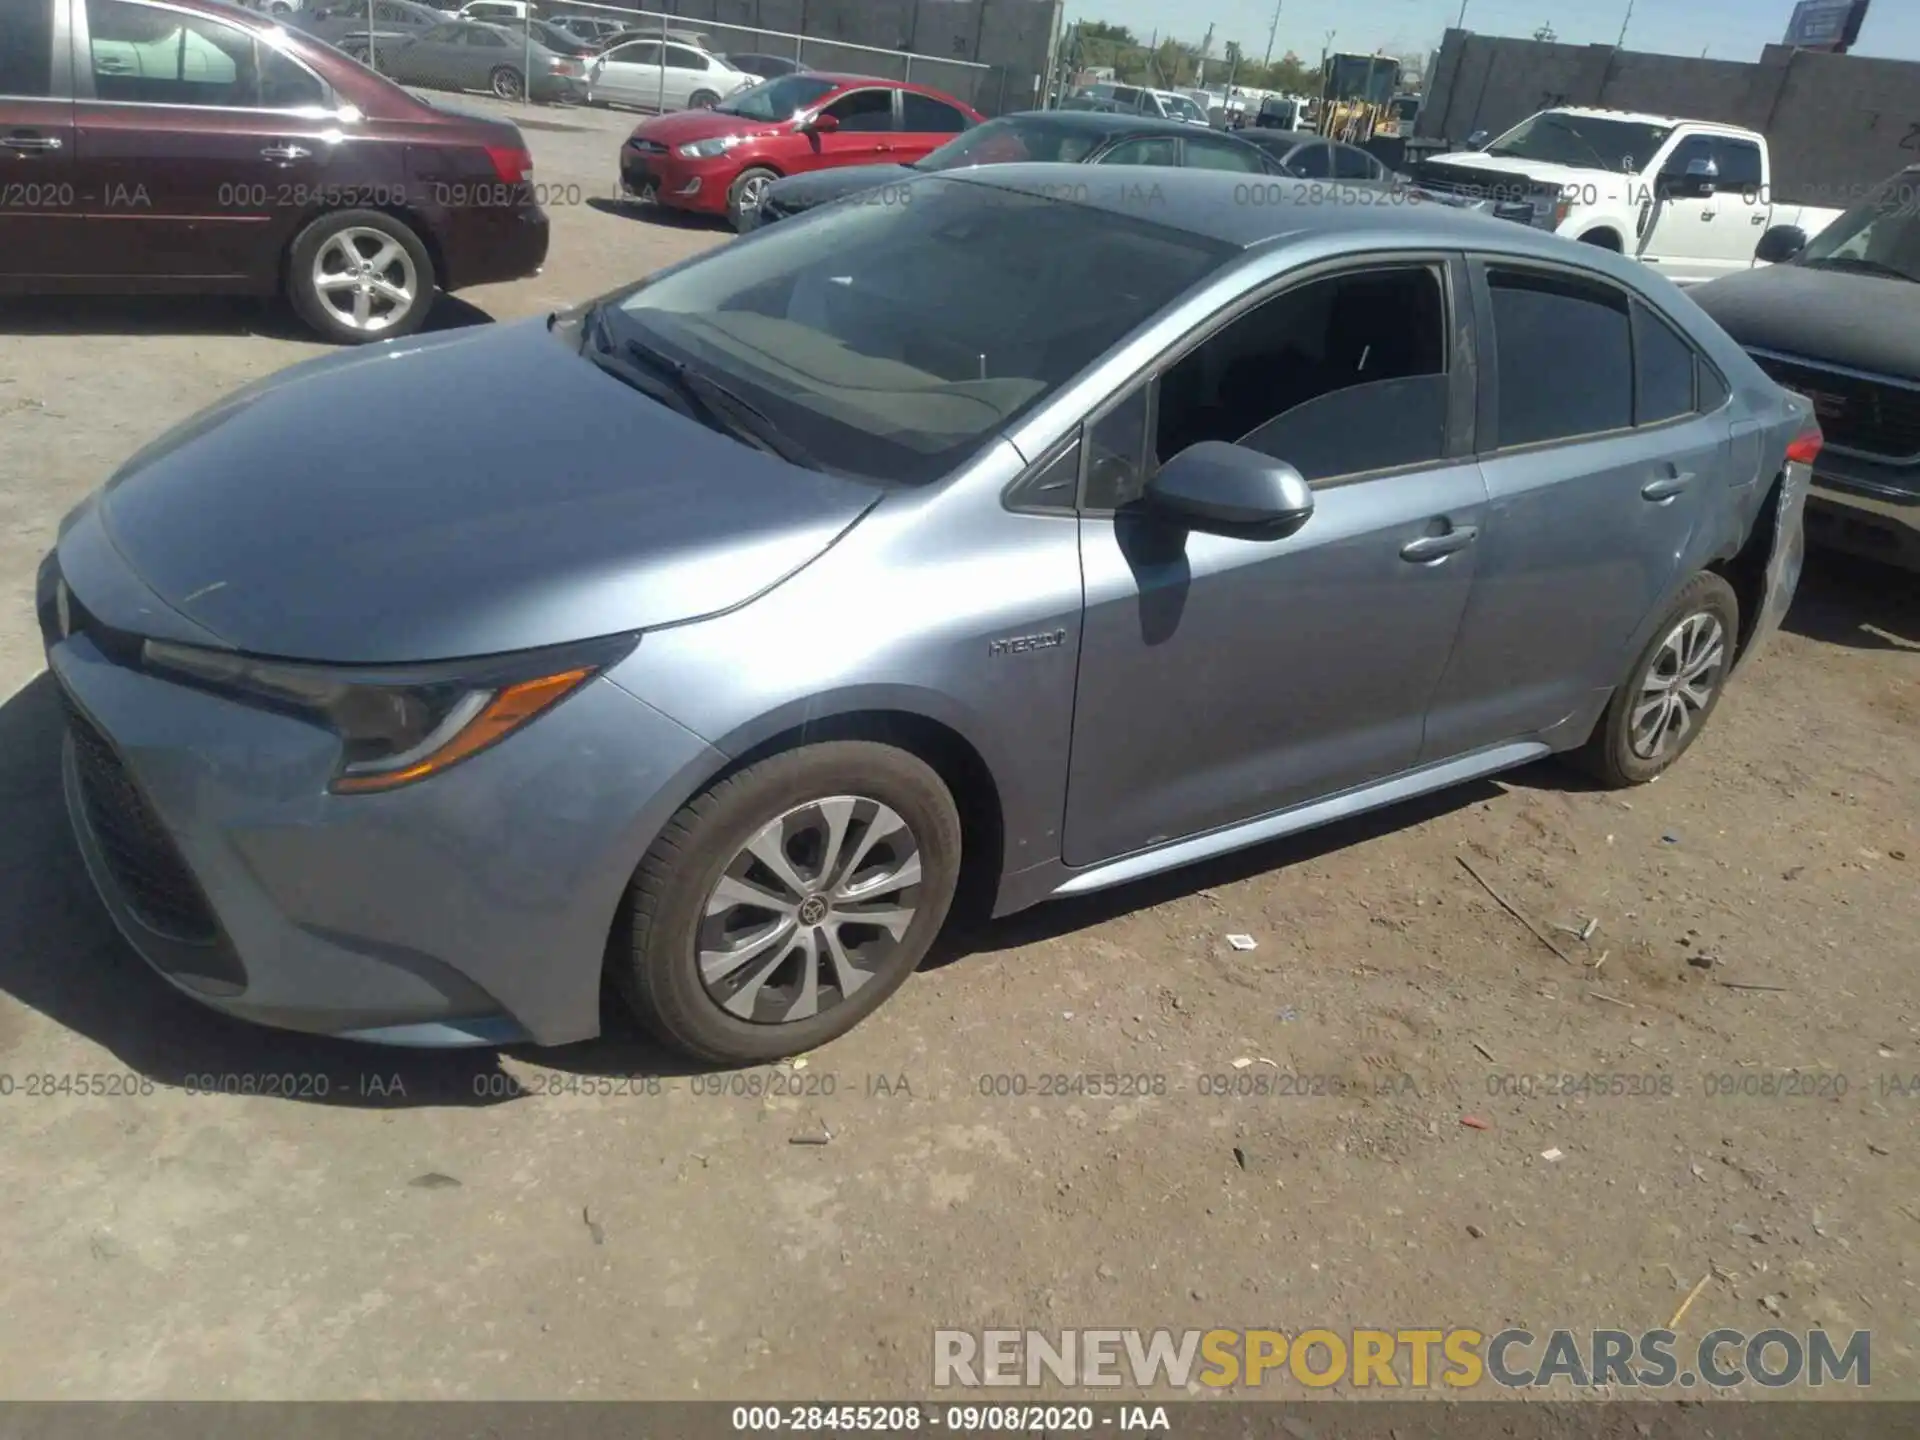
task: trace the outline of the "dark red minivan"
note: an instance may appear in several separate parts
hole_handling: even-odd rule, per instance
[[[546,259],[549,223],[531,188],[531,155],[515,125],[436,109],[341,53],[266,16],[213,0],[0,0],[0,293],[285,293],[308,324],[333,340],[356,343],[406,334],[420,325],[438,292],[536,274]]]

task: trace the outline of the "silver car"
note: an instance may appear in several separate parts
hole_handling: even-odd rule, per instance
[[[816,1046],[855,1025],[909,976],[961,897],[994,914],[1109,887],[1564,751],[1614,786],[1653,779],[1697,740],[1735,670],[1775,628],[1799,575],[1802,503],[1819,434],[1806,403],[1775,385],[1673,286],[1622,257],[1441,207],[1344,204],[1223,172],[1007,165],[914,178],[900,203],[831,205],[549,320],[451,332],[313,360],[240,392],[146,448],[66,520],[37,591],[50,666],[69,708],[65,790],[86,866],[125,936],[173,984],[214,1006],[273,1025],[402,1043],[571,1042],[597,1033],[604,977],[667,1042],[714,1063],[755,1062]]]

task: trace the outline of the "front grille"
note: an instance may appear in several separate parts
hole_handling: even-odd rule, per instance
[[[1757,352],[1752,358],[1779,384],[1810,399],[1828,445],[1894,464],[1909,464],[1920,458],[1920,390]]]
[[[162,936],[192,945],[213,945],[219,940],[219,928],[209,905],[161,822],[140,794],[112,745],[72,702],[63,695],[69,732],[74,743],[81,796],[92,835],[128,906],[141,923]]]
[[[629,142],[629,146],[634,152],[644,154],[667,154],[668,148],[664,143],[647,139],[634,139]]]

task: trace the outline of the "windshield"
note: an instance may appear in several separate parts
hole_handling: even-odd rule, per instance
[[[885,481],[916,484],[946,475],[991,437],[1101,356],[1112,344],[1237,253],[1227,245],[1120,214],[950,178],[930,177],[913,182],[911,205],[830,207],[800,224],[775,226],[642,285],[619,300],[613,327],[726,386],[758,411],[781,437],[828,469]]]
[[[1800,264],[1871,270],[1920,282],[1920,171],[1908,171],[1885,184],[1869,198],[1840,217],[1808,244],[1800,259]]]
[[[993,119],[974,127],[915,162],[915,169],[937,171],[968,166],[1031,161],[1080,164],[1098,145],[1102,137],[1081,127],[1051,119],[1021,117]]]
[[[1659,150],[1670,133],[1672,127],[1552,111],[1547,111],[1532,117],[1486,146],[1485,154],[1584,168],[1599,168],[1619,173],[1638,174]]]
[[[715,112],[761,121],[785,121],[838,88],[836,82],[807,75],[789,75],[752,87],[712,107]]]

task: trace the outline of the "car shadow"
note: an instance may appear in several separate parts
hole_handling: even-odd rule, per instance
[[[21,335],[67,335],[140,336],[162,334],[251,337],[318,344],[328,343],[309,328],[283,300],[224,296],[99,296],[32,296],[0,300],[0,332]],[[493,316],[457,295],[439,295],[420,329],[425,333],[493,323]]]
[[[588,207],[605,214],[667,228],[709,233],[732,233],[732,227],[721,217],[683,211],[660,205],[593,195],[585,200]]]
[[[1784,628],[1792,633],[1831,644],[1869,650],[1920,651],[1920,574],[1868,559],[1817,548],[1811,550]]]
[[[691,1073],[687,1064],[643,1040],[612,1006],[606,1035],[586,1044],[540,1051],[531,1047],[417,1050],[382,1047],[255,1026],[207,1008],[173,989],[143,962],[116,930],[90,884],[69,828],[59,772],[63,725],[56,683],[44,672],[0,706],[0,797],[8,820],[0,839],[0,993],[107,1051],[113,1063],[90,1061],[71,1067],[3,1063],[25,1037],[20,1017],[0,1011],[0,1070],[13,1071],[16,1092],[27,1072],[81,1070],[144,1094],[156,1088],[263,1095],[308,1103],[376,1109],[489,1106],[538,1097],[549,1076],[519,1080],[500,1063],[508,1054],[565,1074],[673,1075]]]

